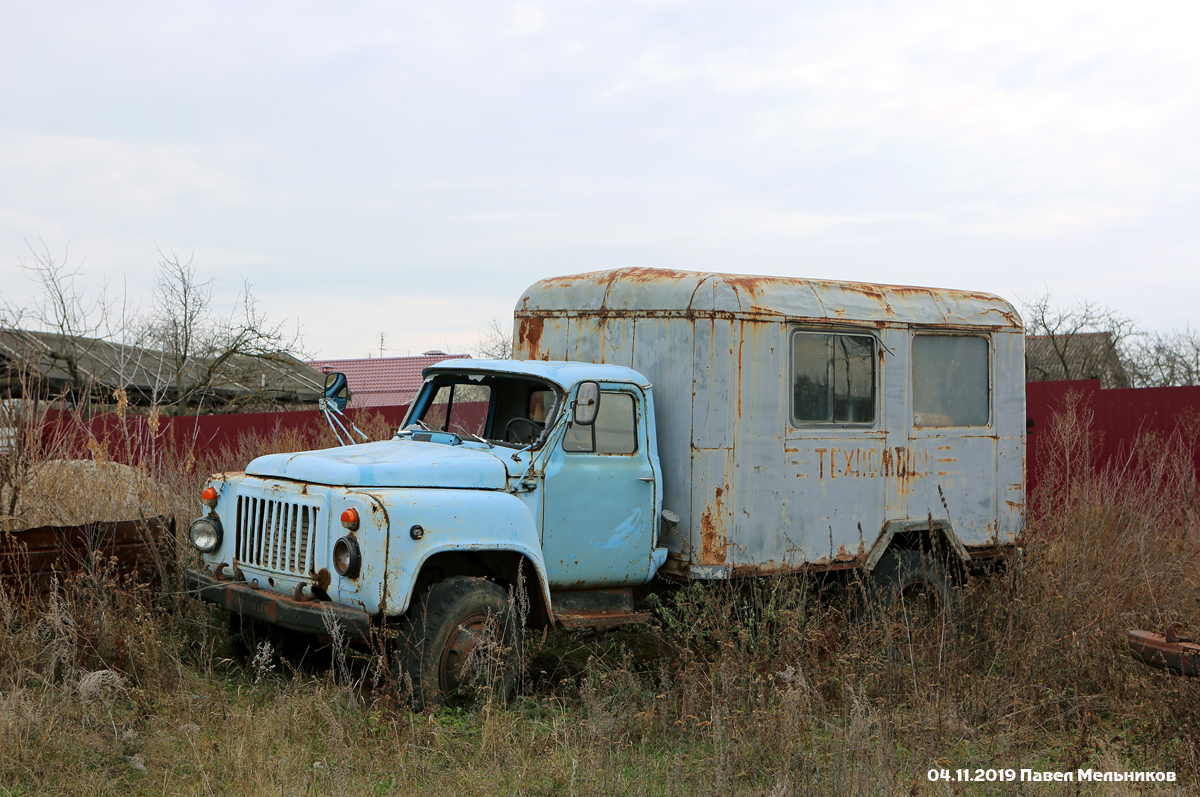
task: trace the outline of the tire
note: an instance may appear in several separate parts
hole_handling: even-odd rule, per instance
[[[500,586],[485,579],[470,577],[453,577],[435,583],[410,607],[393,661],[397,683],[402,695],[411,691],[412,705],[418,710],[436,709],[448,705],[468,703],[488,692],[504,701],[513,693],[519,668],[522,637],[509,597]]]
[[[888,652],[901,657],[941,662],[941,654],[948,642],[959,612],[959,597],[949,570],[943,561],[920,551],[889,549],[883,556],[871,574],[867,597],[867,610],[884,624]]]

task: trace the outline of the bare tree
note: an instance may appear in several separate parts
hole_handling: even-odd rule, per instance
[[[200,279],[193,257],[181,258],[174,252],[161,250],[153,289],[155,306],[149,315],[142,315],[125,302],[111,299],[107,285],[85,286],[81,279],[81,266],[70,266],[66,252],[60,259],[43,244],[30,248],[32,259],[21,264],[39,290],[34,300],[24,306],[0,296],[0,386],[7,397],[17,397],[23,384],[37,384],[45,396],[66,398],[78,408],[102,385],[118,405],[132,398],[175,414],[229,402],[250,402],[263,395],[282,373],[289,385],[295,385],[299,332],[288,333],[283,324],[270,324],[260,312],[247,282],[227,316],[213,310],[213,281]],[[38,376],[34,381],[15,379],[17,363]]]
[[[264,368],[275,362],[294,361],[293,353],[299,350],[299,334],[287,331],[284,324],[270,324],[258,308],[249,283],[245,283],[232,311],[226,316],[219,316],[212,311],[212,279],[200,280],[192,254],[184,261],[172,250],[166,253],[159,249],[159,263],[154,290],[155,310],[149,320],[148,339],[160,349],[163,356],[157,383],[169,393],[166,402],[178,412],[201,408],[220,388],[235,385],[253,388],[256,376],[265,387]]]
[[[1188,327],[1184,329],[1162,333],[1151,333],[1143,337],[1134,350],[1132,356],[1132,367],[1134,383],[1138,386],[1176,386],[1200,384],[1200,333]]]
[[[1087,379],[1100,378],[1105,387],[1128,387],[1131,383],[1129,368],[1133,348],[1140,334],[1133,320],[1111,309],[1087,300],[1065,308],[1054,303],[1050,294],[1046,293],[1034,299],[1023,301],[1026,326],[1026,380],[1032,381]]]
[[[513,353],[513,335],[511,326],[502,324],[497,317],[493,315],[474,349],[478,357],[489,359],[506,359],[511,357]]]
[[[61,367],[69,377],[64,396],[77,406],[86,401],[90,386],[89,376],[83,365],[95,347],[97,333],[107,325],[112,307],[106,285],[101,285],[98,291],[90,292],[80,285],[81,264],[73,267],[69,264],[69,251],[65,249],[61,258],[55,256],[43,240],[37,248],[26,241],[32,259],[21,261],[19,265],[40,290],[31,307],[16,306],[9,298],[4,301],[5,325],[15,330],[19,325],[29,324],[53,335],[42,339],[43,344],[34,355],[30,349],[29,354],[47,359],[51,367]]]

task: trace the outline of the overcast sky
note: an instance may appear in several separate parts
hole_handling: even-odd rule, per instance
[[[246,278],[270,318],[298,320],[310,353],[324,357],[378,356],[381,332],[388,355],[472,348],[492,315],[507,318],[524,287],[540,277],[633,265],[982,289],[1016,300],[1050,290],[1062,304],[1083,297],[1111,306],[1155,330],[1198,323],[1200,232],[1200,4],[1074,0],[846,2],[364,2],[2,3],[0,34],[0,281],[10,298],[29,290],[17,264],[30,261],[28,242],[80,264],[88,281],[107,280],[146,306],[157,247],[193,256],[202,273],[216,278],[217,304],[227,306]]]

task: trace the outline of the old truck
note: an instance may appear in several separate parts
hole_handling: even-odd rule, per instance
[[[1019,316],[1005,300],[983,293],[798,279],[629,268],[542,280],[527,289],[515,309],[515,360],[448,360],[430,368],[399,432],[389,441],[257,458],[241,473],[216,474],[203,491],[204,513],[189,529],[205,566],[188,573],[189,586],[235,613],[298,631],[324,634],[332,621],[364,637],[385,626],[395,641],[396,672],[420,705],[436,705],[455,693],[488,625],[501,631],[501,650],[518,650],[523,627],[608,625],[638,620],[634,594],[652,580],[712,580],[831,570],[862,574],[884,606],[914,600],[939,612],[952,604],[955,574],[1011,551],[1024,525],[1024,336]]]

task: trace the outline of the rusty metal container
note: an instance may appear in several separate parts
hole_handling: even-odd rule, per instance
[[[541,280],[526,291],[515,309],[514,358],[621,364],[643,373],[653,382],[664,508],[678,515],[678,522],[663,524],[661,542],[671,550],[664,573],[699,579],[823,569],[872,568],[896,535],[917,533],[945,542],[962,561],[994,556],[1011,547],[1024,526],[1024,328],[1014,308],[1002,298],[977,292],[800,279],[628,268]]]

